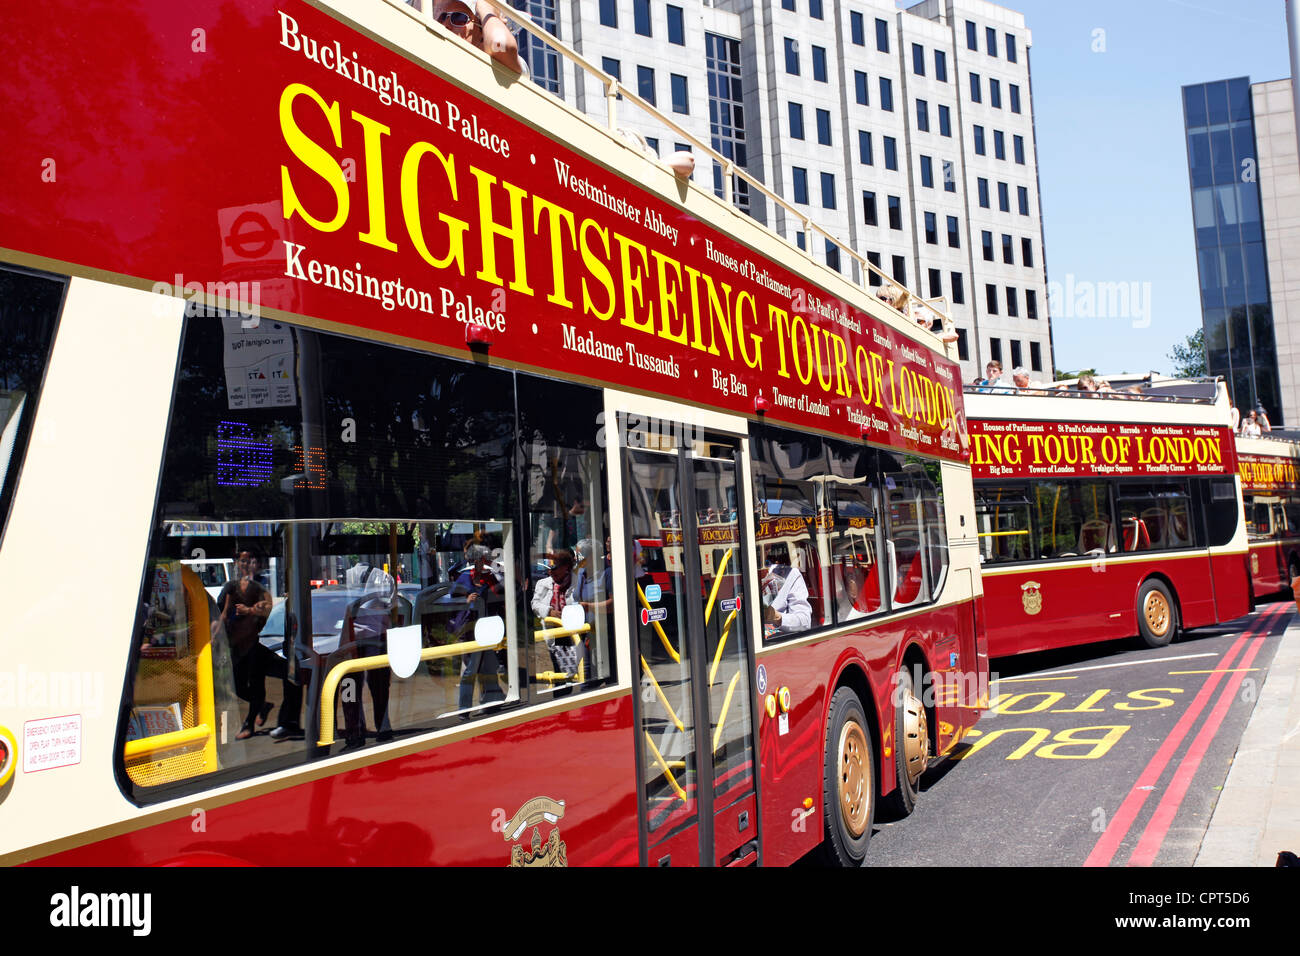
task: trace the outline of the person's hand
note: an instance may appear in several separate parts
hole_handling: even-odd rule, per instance
[[[482,21],[483,50],[495,60],[516,73],[522,73],[522,66],[519,59],[517,42],[501,16],[493,11],[485,11],[480,14]]]
[[[781,615],[771,605],[764,607],[764,623],[771,624],[779,625],[781,621]]]

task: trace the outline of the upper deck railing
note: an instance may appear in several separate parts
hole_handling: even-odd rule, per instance
[[[929,328],[935,319],[940,320],[944,342],[956,341],[955,325],[949,313],[946,297],[923,298],[883,271],[760,180],[625,86],[618,79],[567,46],[544,28],[536,24],[527,13],[497,1],[495,5],[504,20],[516,25],[603,85],[606,102],[606,124],[612,136],[618,136],[617,103],[620,98],[636,107],[722,167],[722,200],[733,210],[741,211],[733,197],[733,177],[742,181],[800,222],[808,239],[806,250],[762,222],[751,221],[779,239],[811,264],[858,285],[869,295],[874,295],[869,276],[878,276],[885,290],[895,290],[892,302],[877,295],[879,301],[906,320]],[[861,283],[814,259],[810,252],[813,234],[821,235],[860,267]],[[432,0],[383,0],[402,10],[429,29],[450,35],[432,19]],[[702,194],[714,196],[714,192],[697,187]]]
[[[968,384],[963,386],[964,395],[981,394],[1074,400],[1097,399],[1128,402],[1135,401],[1183,404],[1214,405],[1219,399],[1219,377],[1210,378],[1180,379],[1164,382],[1143,384],[1137,391],[1127,389],[1103,391],[1095,390],[1081,390],[1067,382],[1055,383],[1048,387],[1036,386],[1020,388],[1009,383],[990,386]],[[1176,393],[1168,391],[1176,388],[1184,390]],[[1196,390],[1204,390],[1206,394],[1195,394]]]

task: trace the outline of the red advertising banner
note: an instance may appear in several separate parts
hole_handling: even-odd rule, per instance
[[[972,473],[975,478],[1102,477],[1226,474],[1235,472],[1235,448],[1232,432],[1227,427],[1065,422],[1014,422],[970,421]]]
[[[0,34],[6,109],[0,113],[0,254],[49,260],[75,273],[117,277],[182,294],[228,295],[285,320],[300,316],[464,351],[469,327],[489,343],[489,361],[502,360],[750,414],[761,395],[773,419],[960,461],[961,389],[956,365],[610,168],[546,135],[549,106],[525,119],[504,112],[426,67],[300,0],[204,0],[183,4],[133,0],[103,6],[62,2],[14,5]],[[458,57],[451,37],[442,41],[448,70],[478,66]],[[640,176],[646,160],[626,152]],[[480,82],[500,82],[482,67]]]
[[[1250,491],[1288,491],[1300,489],[1300,476],[1298,472],[1296,459],[1277,456],[1259,456],[1239,453],[1238,458],[1240,473],[1244,489]]]

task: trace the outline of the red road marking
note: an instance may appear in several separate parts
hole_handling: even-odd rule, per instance
[[[1178,748],[1205,706],[1223,676],[1220,672],[1208,675],[1197,695],[1134,783],[1133,788],[1123,802],[1085,861],[1083,866],[1108,866],[1131,827],[1151,791],[1142,787],[1154,787]],[[1269,627],[1285,606],[1276,606],[1262,614],[1247,631],[1243,632],[1223,656],[1219,666],[1226,668],[1231,666],[1233,658],[1258,629]]]
[[[1169,786],[1141,837],[1129,861],[1129,866],[1149,866],[1153,863],[1171,824],[1210,743],[1220,726],[1244,677],[1244,673],[1238,672],[1229,679],[1211,713],[1178,767]],[[1241,660],[1240,666],[1249,667],[1260,648],[1265,630],[1258,635]]]

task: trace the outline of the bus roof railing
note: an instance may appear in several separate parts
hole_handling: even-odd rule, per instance
[[[1216,404],[1219,378],[1207,379],[1172,379],[1165,383],[1149,383],[1140,387],[1139,391],[1128,390],[1092,391],[1081,390],[1069,382],[1058,382],[1048,386],[1033,386],[1021,388],[1008,384],[989,386],[967,384],[963,386],[963,394],[985,394],[1060,399],[1096,399],[1130,401],[1152,401],[1176,404],[1190,404],[1211,405]],[[1194,394],[1189,389],[1182,391],[1174,391],[1184,386],[1213,386],[1211,394]]]
[[[769,226],[751,218],[753,224],[762,228],[802,255],[808,262],[851,282],[851,278],[817,261],[811,254],[813,232],[821,235],[857,263],[861,271],[862,283],[854,283],[914,325],[920,325],[925,314],[914,311],[918,306],[934,317],[923,323],[927,331],[937,317],[941,324],[940,335],[945,344],[957,341],[955,325],[948,310],[947,297],[923,298],[889,275],[750,173],[660,111],[652,104],[622,85],[621,81],[566,45],[544,28],[537,25],[527,13],[509,6],[502,0],[494,4],[504,20],[513,23],[600,82],[605,88],[608,134],[617,138],[619,127],[616,114],[616,102],[622,97],[676,134],[722,167],[722,201],[733,211],[744,215],[733,199],[732,176],[742,180],[801,223],[809,240],[805,250]],[[444,30],[433,19],[431,0],[384,0],[389,4],[406,12],[429,29]],[[871,292],[870,275],[880,278],[885,295]],[[696,186],[702,194],[717,198],[712,192]],[[539,85],[542,92],[552,95]]]

